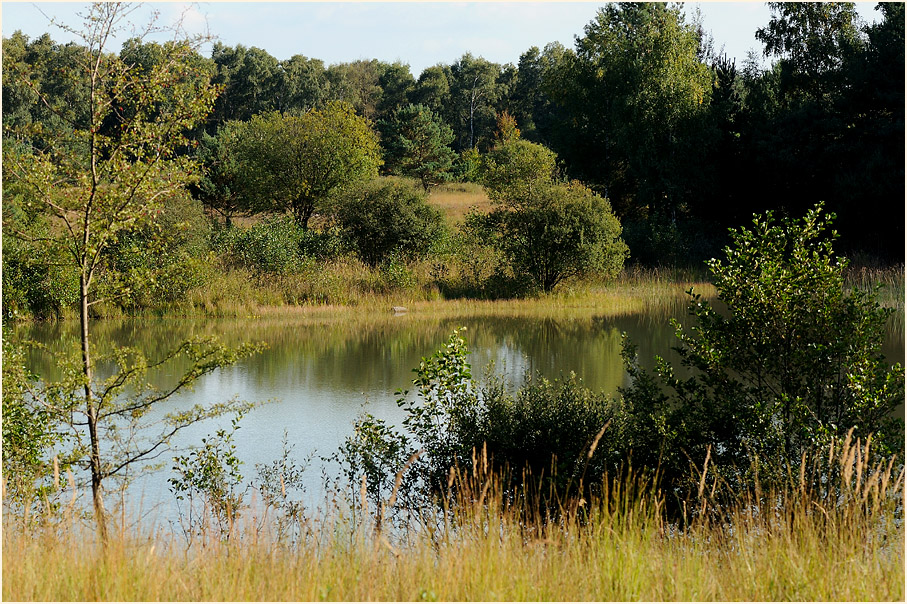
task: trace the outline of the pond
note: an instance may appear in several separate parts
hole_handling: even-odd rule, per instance
[[[230,345],[253,340],[267,343],[266,351],[202,378],[192,392],[184,392],[158,407],[159,414],[197,403],[207,404],[234,398],[262,403],[244,416],[235,440],[245,479],[254,477],[254,466],[279,459],[285,434],[296,458],[331,455],[352,432],[353,421],[365,410],[399,427],[403,414],[396,404],[396,390],[409,388],[419,361],[442,347],[453,330],[464,326],[474,376],[481,380],[493,362],[493,370],[518,385],[527,374],[538,374],[553,379],[573,371],[592,389],[612,394],[627,381],[620,355],[623,332],[637,345],[643,364],[651,367],[654,354],[676,362],[674,331],[668,321],[672,315],[687,323],[684,305],[680,302],[648,312],[610,317],[558,315],[557,319],[495,316],[434,317],[411,313],[397,315],[369,312],[358,318],[318,319],[141,319],[97,321],[92,328],[100,349],[126,345],[140,348],[153,360],[187,337],[214,334]],[[76,347],[77,323],[45,323],[19,327],[12,336],[33,339],[46,345],[47,352],[31,351],[27,358],[33,372],[50,380],[57,376],[56,355]],[[171,474],[169,452],[161,469],[136,482],[129,498],[147,508],[162,504],[163,516],[170,516],[172,498],[166,480]],[[228,417],[187,428],[172,444],[177,448],[199,443],[204,436],[229,423]],[[891,362],[904,362],[903,316],[893,318],[884,352]],[[182,367],[173,363],[149,375],[149,381],[162,388],[178,376]],[[309,470],[308,496],[321,497],[321,461],[316,457]],[[337,468],[328,462],[324,468],[335,475]],[[99,375],[111,369],[100,366]]]

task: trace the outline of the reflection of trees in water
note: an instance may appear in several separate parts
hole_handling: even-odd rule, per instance
[[[306,389],[327,389],[354,392],[407,388],[413,376],[412,371],[424,356],[431,355],[443,345],[452,330],[464,325],[475,376],[481,377],[487,363],[494,360],[497,370],[516,383],[528,372],[555,378],[573,371],[592,389],[613,392],[625,381],[620,354],[621,333],[626,333],[639,350],[641,362],[651,368],[654,355],[664,356],[677,367],[679,358],[671,349],[676,343],[669,321],[672,315],[688,327],[684,298],[673,305],[654,307],[649,312],[621,317],[582,318],[466,317],[462,318],[374,317],[366,319],[311,321],[267,319],[221,319],[211,320],[151,319],[98,321],[96,328],[100,352],[113,346],[138,346],[152,359],[162,357],[173,345],[190,336],[215,335],[232,346],[249,340],[268,342],[268,350],[244,362],[240,367],[223,370],[220,379],[228,379],[232,372],[241,372],[250,385]],[[27,356],[31,367],[41,377],[56,378],[55,356],[71,348],[79,330],[76,321],[19,326],[12,330],[13,339],[33,338],[49,347],[49,353],[34,351]],[[894,361],[904,360],[903,313],[893,318],[885,352]],[[166,386],[167,376],[175,375],[189,364],[176,362],[148,376],[151,382]]]

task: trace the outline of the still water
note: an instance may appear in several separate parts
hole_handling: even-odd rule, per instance
[[[251,341],[267,343],[267,350],[202,378],[192,391],[184,392],[158,406],[159,413],[236,398],[262,403],[246,414],[234,439],[246,480],[255,477],[254,467],[280,458],[285,434],[297,460],[309,455],[328,456],[350,435],[355,420],[364,410],[399,427],[403,415],[396,402],[395,390],[409,388],[420,360],[441,348],[453,330],[464,326],[474,378],[482,379],[491,369],[517,385],[530,373],[553,379],[574,371],[589,388],[613,394],[627,382],[621,359],[621,336],[625,333],[637,347],[644,365],[651,367],[654,354],[676,362],[674,331],[668,321],[672,315],[687,324],[684,307],[679,304],[641,314],[613,317],[518,318],[497,316],[452,318],[425,318],[414,314],[376,315],[353,320],[225,319],[220,320],[150,319],[97,321],[92,329],[100,352],[114,346],[135,346],[154,360],[188,337],[214,334],[229,345]],[[57,356],[76,347],[77,323],[50,323],[19,327],[12,336],[43,342],[47,351],[31,350],[27,359],[35,374],[51,380],[58,376]],[[171,474],[169,453],[162,457],[163,468],[136,482],[129,499],[141,500],[145,509],[159,505],[165,517],[172,500],[166,480]],[[227,417],[186,428],[172,443],[176,449],[199,443],[202,437],[230,424]],[[903,317],[892,322],[884,352],[891,362],[904,362]],[[186,367],[172,362],[147,376],[150,382],[164,389]],[[309,495],[321,493],[321,466],[330,474],[338,469],[315,458],[309,469]],[[111,369],[99,366],[99,375]]]

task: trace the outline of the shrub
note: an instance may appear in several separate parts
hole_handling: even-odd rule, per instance
[[[247,229],[235,226],[218,233],[215,245],[223,250],[230,261],[236,265],[246,268],[260,274],[285,274],[297,269],[300,261],[300,242],[302,229],[288,216],[277,216],[258,223]]]
[[[501,142],[482,159],[482,180],[487,192],[498,207],[484,218],[486,238],[506,256],[516,277],[522,278],[535,287],[549,292],[564,279],[576,276],[596,275],[607,278],[615,276],[622,268],[629,251],[621,238],[621,227],[608,202],[577,182],[566,184],[557,183],[556,155],[544,146],[514,137]]]
[[[590,392],[572,375],[563,380],[528,381],[513,397],[499,378],[492,378],[487,386],[481,388],[472,378],[465,341],[456,330],[443,349],[420,363],[413,381],[417,396],[410,400],[408,391],[399,392],[398,404],[405,412],[405,435],[368,414],[357,421],[354,434],[342,445],[339,456],[348,478],[355,487],[364,475],[368,493],[377,504],[388,499],[396,483],[400,488],[397,499],[405,509],[416,510],[448,492],[451,468],[469,473],[479,460],[504,473],[506,490],[512,495],[527,486],[535,499],[545,507],[583,487],[587,489],[600,483],[607,468],[619,468],[622,460],[615,452],[617,436],[609,434],[606,439],[610,444],[599,443],[604,427],[612,423],[617,435],[622,415],[616,403],[604,395]],[[411,463],[412,467],[398,483],[391,478]],[[412,456],[420,450],[423,454],[414,463]],[[523,470],[533,479],[524,482]]]
[[[409,258],[425,255],[442,236],[444,225],[440,212],[427,204],[425,195],[404,181],[385,177],[347,191],[338,199],[337,216],[342,233],[365,263],[374,267],[393,254]]]
[[[665,478],[678,480],[687,473],[690,461],[709,457],[726,480],[751,482],[758,476],[764,482],[798,464],[803,456],[835,438],[872,436],[872,447],[884,455],[903,455],[903,425],[892,413],[904,397],[904,374],[901,365],[889,366],[880,353],[889,310],[883,309],[863,290],[844,291],[845,259],[833,257],[832,243],[837,233],[829,231],[833,215],[823,215],[820,204],[800,220],[775,220],[770,212],[754,218],[753,227],[730,231],[732,244],[725,249],[727,261],[711,260],[708,264],[724,313],[691,292],[689,311],[699,325],[687,333],[676,324],[681,360],[694,373],[681,379],[661,360],[654,375],[638,368],[631,345],[625,351],[633,385],[622,392],[636,426],[626,445],[643,455],[650,466],[660,463]]]
[[[163,206],[152,221],[135,230],[123,233],[108,247],[105,255],[108,271],[108,280],[101,285],[100,297],[112,299],[125,306],[148,307],[164,302],[175,302],[183,299],[190,288],[200,286],[209,278],[213,269],[209,252],[210,226],[204,214],[202,204],[186,194],[178,194],[164,200]]]
[[[518,205],[531,200],[533,189],[554,183],[557,175],[557,158],[554,152],[539,144],[514,138],[500,143],[482,158],[481,165],[482,182],[492,200],[510,205]]]
[[[622,240],[620,223],[612,213],[609,202],[577,183],[566,185],[538,185],[525,197],[491,212],[485,218],[489,238],[507,257],[515,274],[523,276],[536,287],[548,292],[565,279],[578,276],[614,277],[619,273],[629,250]]]
[[[461,151],[454,162],[452,170],[454,179],[460,182],[468,182],[477,183],[481,181],[481,155],[477,149],[474,148]]]
[[[70,269],[62,260],[65,250],[37,244],[32,239],[39,241],[48,235],[49,227],[46,219],[31,215],[20,208],[18,198],[4,203],[3,209],[4,223],[2,290],[3,320],[24,318],[30,316],[41,319],[61,316],[64,310],[75,305],[77,301],[78,273]]]
[[[22,512],[24,517],[28,518],[33,506],[43,507],[55,488],[50,479],[53,474],[49,457],[54,445],[63,440],[50,410],[31,397],[28,390],[35,378],[26,370],[23,349],[3,340],[2,389],[2,462],[5,491],[5,503]]]

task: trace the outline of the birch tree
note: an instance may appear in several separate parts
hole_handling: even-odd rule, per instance
[[[127,469],[161,455],[176,432],[193,423],[231,410],[238,404],[230,402],[175,412],[146,424],[148,411],[203,375],[253,352],[253,345],[230,350],[210,339],[188,340],[155,362],[135,348],[118,348],[103,358],[117,368],[110,377],[100,380],[96,367],[100,360],[92,334],[92,308],[106,300],[99,295],[108,274],[105,252],[124,235],[152,221],[166,199],[181,192],[196,176],[196,165],[185,152],[190,144],[186,133],[211,111],[217,91],[208,77],[200,77],[193,57],[202,38],[187,38],[178,27],[160,28],[155,18],[137,34],[129,19],[137,7],[116,3],[96,3],[85,12],[82,30],[54,22],[58,27],[77,36],[81,43],[71,69],[63,74],[74,86],[87,88],[82,111],[72,111],[66,95],[45,87],[25,64],[5,74],[32,91],[34,102],[42,104],[66,126],[47,132],[40,122],[4,127],[4,138],[18,143],[4,146],[4,176],[26,192],[27,205],[47,215],[54,226],[39,237],[5,223],[5,234],[58,250],[62,258],[78,271],[78,308],[80,331],[75,359],[58,358],[64,377],[59,383],[31,387],[28,397],[50,410],[61,424],[69,428],[74,446],[69,459],[86,470],[90,478],[94,514],[100,539],[106,543],[105,480],[123,475]],[[161,54],[151,66],[128,62],[108,50],[115,36],[128,28],[136,40],[172,31],[174,39],[160,46]],[[189,368],[169,387],[158,391],[143,381],[149,369],[180,357],[187,359]]]

